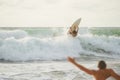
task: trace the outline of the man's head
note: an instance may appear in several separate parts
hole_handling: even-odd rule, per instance
[[[107,66],[105,62],[106,61],[101,60],[100,62],[99,60],[98,67],[100,69],[106,69],[106,65]]]

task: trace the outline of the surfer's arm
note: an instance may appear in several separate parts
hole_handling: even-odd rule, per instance
[[[119,75],[116,73],[111,69],[110,70],[111,76],[115,78],[116,80],[120,80],[120,75]]]
[[[72,63],[80,69],[88,74],[92,75],[93,73],[93,71],[88,69],[85,67],[77,63],[74,58],[68,57],[68,61]]]

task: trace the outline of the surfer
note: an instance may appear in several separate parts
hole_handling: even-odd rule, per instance
[[[106,61],[99,61],[98,66],[99,70],[91,70],[77,63],[74,58],[68,57],[68,61],[75,65],[76,66],[83,71],[90,75],[93,75],[96,80],[105,80],[110,77],[114,77],[116,80],[120,80],[120,75],[119,75],[112,70],[113,69],[108,69],[106,68],[107,66],[105,62]]]
[[[68,34],[73,35],[71,36],[76,37],[78,33],[79,27],[76,28],[78,29],[73,30],[72,31],[71,26],[68,32]]]
[[[81,21],[81,18],[79,18],[79,19],[75,21],[69,29],[68,32],[68,34],[73,35],[71,36],[76,37],[78,33],[79,27],[78,27]]]

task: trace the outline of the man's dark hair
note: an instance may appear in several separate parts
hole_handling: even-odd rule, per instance
[[[99,60],[98,67],[100,69],[105,69],[107,65],[106,65],[105,61],[101,60],[100,62]]]

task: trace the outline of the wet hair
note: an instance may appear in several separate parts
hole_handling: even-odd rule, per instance
[[[100,62],[99,60],[98,67],[100,69],[105,69],[107,65],[106,65],[105,61],[101,60]]]

